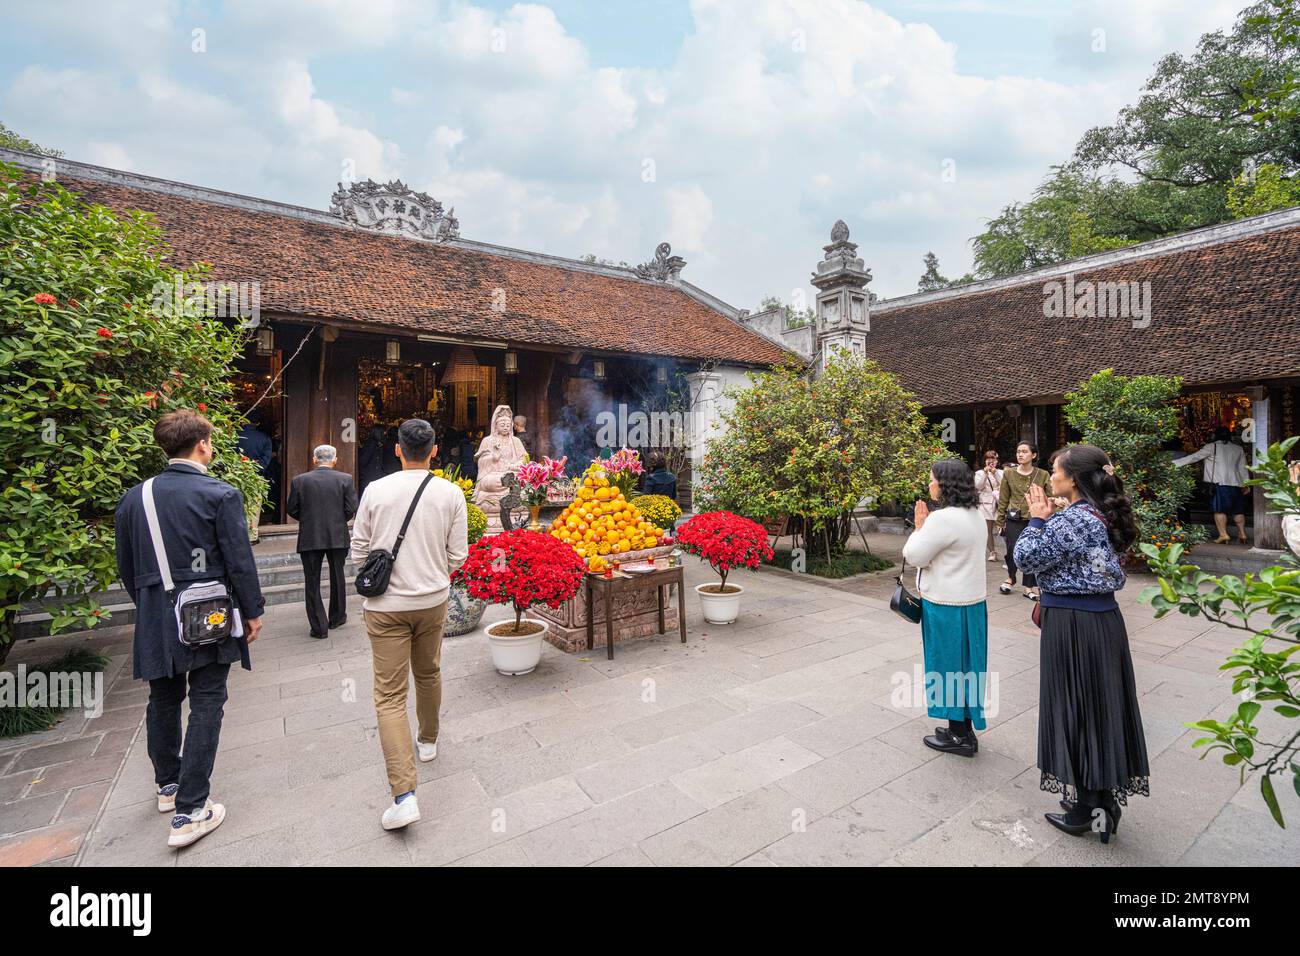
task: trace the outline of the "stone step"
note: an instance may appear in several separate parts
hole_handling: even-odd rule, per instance
[[[300,560],[296,552],[283,555],[257,555],[259,581],[267,606],[305,601],[305,584]],[[63,597],[25,605],[15,626],[15,639],[27,639],[45,636],[50,616],[49,609],[68,603],[73,598]],[[104,621],[96,627],[117,626],[134,623],[136,610],[121,586],[117,585],[94,595],[106,612]],[[346,581],[350,592],[356,569],[350,560],[345,566]],[[329,592],[327,562],[322,567],[322,595],[328,598]],[[85,630],[60,633],[85,633]]]
[[[1280,551],[1235,545],[1202,544],[1194,548],[1183,560],[1196,565],[1208,573],[1220,576],[1225,575],[1242,576],[1247,573],[1257,574],[1265,568],[1284,564],[1284,552]]]

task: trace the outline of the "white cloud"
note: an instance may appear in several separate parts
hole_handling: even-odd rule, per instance
[[[87,5],[68,15],[53,4],[23,15],[18,26],[35,38],[57,35],[79,67],[34,55],[0,94],[8,125],[70,156],[323,209],[347,159],[360,177],[401,177],[457,209],[463,236],[555,253],[644,261],[664,239],[689,260],[684,277],[741,306],[753,308],[765,292],[788,295],[807,280],[836,218],[847,220],[883,296],[912,291],[926,250],[935,250],[949,276],[970,267],[969,238],[1008,201],[1026,198],[1051,165],[1067,159],[1079,134],[1133,100],[1152,60],[1171,49],[1188,49],[1201,31],[1230,24],[1236,3],[1175,4],[1173,0],[1082,0],[1049,18],[1059,57],[1075,64],[1078,38],[1105,23],[1109,57],[1061,77],[964,75],[956,66],[959,37],[942,36],[925,23],[904,23],[857,0],[693,0],[691,29],[667,67],[599,64],[550,8],[520,3],[496,13],[468,2],[436,5],[409,0],[288,0],[277,5],[238,0],[215,13],[176,3],[160,6],[142,21],[133,44],[120,5]],[[1019,10],[994,0],[918,0],[910,10],[963,7]],[[189,55],[190,29],[208,28],[209,53]]]

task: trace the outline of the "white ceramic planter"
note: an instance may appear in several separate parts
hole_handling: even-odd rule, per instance
[[[697,585],[695,589],[700,598],[705,621],[715,624],[732,624],[740,614],[740,600],[744,590],[740,585],[728,584],[728,591],[724,593],[708,593],[703,588],[716,586],[714,582],[704,585]]]
[[[534,634],[523,636],[501,636],[493,633],[495,628],[513,625],[513,618],[508,620],[496,622],[485,629],[491,649],[493,665],[501,673],[508,676],[522,675],[532,672],[539,663],[542,651],[542,645],[548,627],[547,622],[530,618],[523,619],[529,622],[541,625],[543,629]]]

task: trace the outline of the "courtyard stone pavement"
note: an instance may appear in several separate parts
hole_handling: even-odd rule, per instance
[[[1198,734],[1182,724],[1235,706],[1226,677],[1216,668],[1239,639],[1224,628],[1183,617],[1158,622],[1135,597],[1150,579],[1136,577],[1123,594],[1151,763],[1151,798],[1132,798],[1113,844],[1062,835],[1043,820],[1057,798],[1041,791],[1035,762],[1039,643],[1027,600],[995,593],[1002,568],[990,564],[990,670],[998,695],[974,760],[939,754],[920,743],[935,723],[912,698],[913,669],[921,667],[919,630],[888,612],[889,574],[830,584],[772,569],[738,575],[745,588],[741,620],[725,627],[704,624],[696,595],[687,588],[688,644],[677,643],[675,632],[618,645],[612,662],[598,651],[568,656],[547,644],[538,671],[518,678],[495,673],[481,631],[444,641],[443,714],[437,760],[419,765],[421,821],[403,832],[383,832],[378,820],[389,799],[370,691],[372,673],[358,596],[352,595],[348,624],[321,641],[309,638],[301,605],[275,606],[253,651],[254,671],[234,669],[212,792],[229,816],[217,832],[180,853],[165,847],[167,817],[156,811],[141,719],[145,687],[129,682],[129,629],[117,628],[89,639],[112,657],[109,709],[98,719],[70,718],[71,730],[28,744],[0,744],[0,863],[184,866],[325,865],[1020,865],[1041,866],[1294,864],[1300,860],[1300,802],[1288,786],[1279,788],[1290,829],[1274,825],[1252,780],[1189,747]],[[902,539],[873,534],[873,547],[896,553]],[[688,586],[708,581],[709,571],[689,562]],[[485,623],[506,616],[503,608],[489,608]],[[45,639],[47,650],[74,638]]]

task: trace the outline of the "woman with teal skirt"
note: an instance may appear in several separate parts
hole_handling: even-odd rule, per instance
[[[963,461],[943,459],[932,465],[929,488],[930,499],[938,504],[933,513],[922,500],[915,506],[915,531],[904,545],[903,558],[918,568],[916,588],[922,603],[921,623],[925,665],[925,688],[928,716],[947,720],[947,726],[935,727],[935,735],[922,738],[926,747],[971,758],[979,750],[974,730],[985,730],[983,703],[987,679],[987,583],[984,559],[987,531],[971,471]]]

